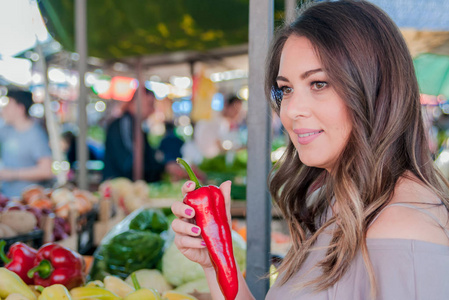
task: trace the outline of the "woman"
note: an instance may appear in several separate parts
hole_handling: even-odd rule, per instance
[[[273,42],[267,63],[266,91],[290,138],[290,142],[283,157],[273,170],[269,186],[272,197],[281,209],[289,225],[293,243],[279,270],[279,278],[267,294],[267,299],[392,299],[396,300],[423,299],[449,299],[449,268],[448,183],[434,167],[427,145],[421,114],[418,88],[412,61],[406,45],[398,29],[386,14],[367,1],[322,2],[311,6],[301,13],[297,20],[279,31]],[[180,219],[174,221],[172,226],[176,234],[175,244],[188,258],[202,264],[215,300],[221,296],[214,278],[214,272],[196,226],[185,221],[193,218],[193,210],[182,203],[175,203],[171,209]],[[247,287],[241,278],[238,299],[252,299]],[[221,190],[229,202],[230,182],[221,184]],[[184,193],[193,190],[193,182],[187,182],[182,189]]]

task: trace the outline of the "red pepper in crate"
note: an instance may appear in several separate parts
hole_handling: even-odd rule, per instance
[[[44,245],[38,250],[34,264],[36,266],[28,272],[28,277],[33,278],[34,276],[34,284],[45,287],[56,284],[62,284],[68,289],[80,286],[84,284],[85,278],[83,273],[84,267],[84,260],[80,254],[55,243],[49,243]]]
[[[34,261],[36,256],[37,250],[23,243],[19,242],[14,243],[9,249],[8,254],[5,254],[4,248],[6,244],[6,241],[2,240],[0,242],[0,258],[4,263],[6,268],[11,271],[15,273],[27,284],[32,284],[33,280],[28,277],[27,273],[30,269],[34,267]]]
[[[195,222],[201,229],[201,235],[205,242],[217,276],[218,283],[223,294],[227,300],[234,300],[238,291],[238,279],[236,263],[233,252],[231,231],[226,212],[224,196],[219,188],[215,186],[207,186],[201,187],[197,178],[190,167],[184,160],[177,158],[177,162],[184,166],[189,175],[190,179],[196,183],[196,189],[186,194],[183,200],[184,203],[192,207],[195,211]]]

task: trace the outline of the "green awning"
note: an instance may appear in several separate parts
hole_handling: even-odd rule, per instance
[[[87,2],[87,19],[88,55],[106,59],[116,59],[128,57],[188,50],[202,51],[226,46],[239,45],[248,43],[249,0],[160,0],[156,1],[128,0],[93,0]],[[48,29],[54,38],[63,45],[63,49],[75,52],[74,33],[74,0],[41,0],[39,4],[42,14],[46,20]],[[283,0],[276,0],[276,19],[279,24],[283,16]]]

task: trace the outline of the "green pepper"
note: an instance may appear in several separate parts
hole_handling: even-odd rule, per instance
[[[163,252],[164,241],[158,234],[146,231],[129,230],[119,234],[111,239],[101,252],[104,258],[104,261],[107,273],[121,277],[123,279],[133,272],[140,269],[151,269],[155,267],[161,259]]]
[[[129,229],[144,231],[150,231],[156,233],[160,233],[168,229],[168,221],[166,216],[160,210],[154,209],[146,209],[142,211],[130,222]]]

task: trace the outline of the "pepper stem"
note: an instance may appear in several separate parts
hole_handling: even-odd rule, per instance
[[[4,249],[6,244],[6,242],[5,240],[1,240],[0,243],[0,258],[4,263],[5,265],[11,262],[12,260],[8,258],[6,254],[5,253]]]
[[[134,287],[136,291],[141,289],[140,283],[139,283],[135,272],[134,271],[131,275],[131,277]]]
[[[177,158],[176,161],[177,163],[182,165],[184,167],[188,174],[190,178],[190,180],[194,181],[195,185],[195,189],[197,189],[201,187],[200,183],[199,183],[198,179],[193,171],[187,162],[186,162],[181,158]]]
[[[53,268],[49,260],[42,260],[37,266],[33,268],[28,271],[27,275],[29,278],[33,278],[35,273],[37,272],[39,277],[43,278],[44,279],[48,278],[52,273],[53,272]]]

